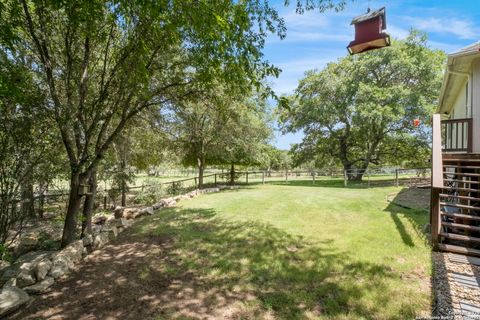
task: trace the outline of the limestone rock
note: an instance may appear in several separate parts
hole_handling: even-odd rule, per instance
[[[42,281],[46,276],[52,267],[52,263],[50,260],[46,259],[45,259],[41,261],[35,266],[34,273],[37,281]]]
[[[152,215],[154,214],[154,210],[153,207],[145,207],[147,208],[143,208],[143,209],[139,211],[145,214]]]
[[[83,248],[83,240],[78,240],[73,242],[66,247],[56,255],[54,257],[52,260],[53,264],[50,271],[50,275],[55,279],[56,279],[64,275],[70,270],[75,268],[75,264],[79,262],[82,258]]]
[[[32,272],[28,270],[21,270],[19,274],[17,275],[16,280],[16,286],[21,288],[32,285],[33,284],[36,282],[35,278]]]
[[[15,287],[4,287],[0,293],[0,318],[14,311],[23,305],[29,302],[30,298],[27,293],[20,289]]]
[[[118,235],[118,230],[116,226],[112,226],[108,228],[106,228],[101,232],[107,234],[107,242],[110,241],[114,240]]]
[[[48,277],[43,280],[42,281],[30,286],[24,288],[24,291],[30,294],[40,294],[45,292],[54,284],[54,280],[53,277]]]
[[[123,216],[124,207],[121,207],[119,206],[115,208],[114,213],[114,218],[117,219],[122,218]]]
[[[4,285],[5,283],[11,279],[16,277],[18,275],[19,271],[19,269],[14,267],[15,266],[10,266],[4,270],[0,278],[0,285]]]
[[[131,224],[127,219],[123,218],[119,218],[114,220],[115,226],[118,228],[126,228],[130,226]]]
[[[77,263],[82,259],[83,245],[83,241],[81,240],[76,240],[64,248],[59,254],[67,256],[73,263]]]
[[[109,238],[108,233],[104,232],[100,232],[100,233],[94,236],[93,243],[93,248],[96,249],[103,247],[107,242],[108,244]]]
[[[82,242],[83,240],[83,246],[91,246],[93,243],[93,236],[91,234],[87,234],[83,237]]]
[[[97,215],[99,216],[94,216],[92,220],[92,223],[95,224],[104,224],[107,220],[107,216],[103,215]]]
[[[123,217],[127,219],[131,219],[135,218],[135,214],[139,211],[138,210],[137,208],[126,208],[123,212]]]
[[[9,267],[11,266],[11,263],[7,261],[1,260],[0,261],[0,275],[4,271]]]
[[[13,287],[11,286],[15,287],[17,286],[16,282],[16,278],[11,278],[7,280],[3,286],[6,287],[8,286]]]
[[[17,256],[32,251],[36,249],[39,243],[38,238],[36,235],[26,235],[22,237],[21,237],[18,244],[14,249],[15,253]]]
[[[57,279],[65,275],[69,270],[74,268],[74,266],[73,262],[64,255],[58,254],[59,255],[55,256],[53,260],[53,264],[49,274],[55,279]]]

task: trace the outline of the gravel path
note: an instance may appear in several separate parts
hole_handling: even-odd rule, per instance
[[[476,314],[468,313],[466,306],[474,309],[480,307],[480,291],[479,287],[480,283],[480,267],[469,263],[461,263],[452,261],[452,255],[447,253],[433,252],[434,268],[433,286],[435,291],[436,305],[434,311],[434,316],[442,316],[446,319],[480,319],[480,314]]]

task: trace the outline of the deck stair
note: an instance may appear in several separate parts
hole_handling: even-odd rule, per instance
[[[480,157],[474,158],[466,158],[459,155],[450,155],[443,158],[443,188],[439,194],[440,216],[440,224],[441,226],[438,241],[438,248],[443,251],[465,254],[469,255],[480,256]]]

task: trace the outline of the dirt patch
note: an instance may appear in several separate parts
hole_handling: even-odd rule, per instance
[[[388,201],[392,202],[400,206],[407,208],[422,210],[429,210],[430,206],[430,188],[423,188],[412,187],[403,189],[398,193],[392,194],[388,196]]]
[[[38,297],[26,308],[10,315],[9,319],[77,319],[81,320],[100,319],[173,319],[179,317],[210,319],[224,319],[235,318],[243,312],[243,304],[238,302],[253,300],[254,297],[244,292],[223,292],[206,286],[189,271],[170,258],[173,239],[165,235],[158,236],[146,235],[141,237],[129,235],[127,230],[116,239],[117,240],[88,256],[80,268],[65,279],[59,280],[48,293]]]

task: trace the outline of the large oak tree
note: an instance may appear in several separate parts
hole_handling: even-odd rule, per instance
[[[369,164],[380,164],[415,156],[415,148],[419,148],[421,155],[428,144],[429,137],[428,130],[429,118],[435,107],[442,76],[443,52],[428,48],[426,36],[413,31],[405,40],[394,41],[391,47],[344,58],[329,64],[321,71],[308,71],[300,82],[295,94],[290,99],[291,105],[280,110],[285,130],[292,132],[303,130],[305,136],[302,142],[293,147],[297,160],[304,161],[316,160],[318,164],[334,161],[347,170],[349,179],[361,179]],[[413,122],[418,117],[423,123],[418,127],[414,127]]]

